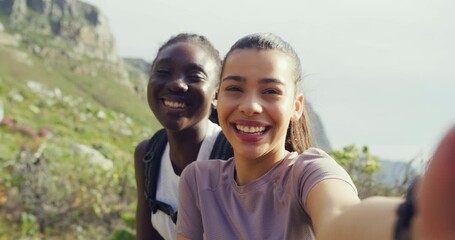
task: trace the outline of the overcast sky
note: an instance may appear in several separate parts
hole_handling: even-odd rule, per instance
[[[449,127],[455,124],[455,2],[451,0],[340,0],[296,1],[232,0],[226,1],[204,0],[177,1],[137,0],[122,1],[102,0],[84,0],[99,7],[102,13],[108,17],[121,57],[139,57],[151,61],[158,47],[171,36],[181,32],[193,32],[206,35],[220,51],[223,56],[229,47],[238,39],[247,34],[257,32],[273,32],[290,42],[301,58],[305,76],[304,86],[306,97],[320,116],[332,145],[338,148],[352,143],[370,146],[372,153],[384,158],[399,160],[408,160],[420,153],[431,151]]]

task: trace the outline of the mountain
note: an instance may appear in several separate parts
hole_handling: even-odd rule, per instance
[[[117,48],[106,17],[94,6],[75,0],[0,0],[0,21],[3,29],[0,42],[1,46],[0,56],[3,60],[0,69],[0,75],[9,76],[5,80],[14,84],[24,84],[27,80],[31,80],[42,83],[50,87],[57,87],[74,95],[79,96],[130,116],[135,120],[156,129],[158,125],[151,115],[145,100],[145,85],[147,81],[147,76],[124,62],[117,54]]]
[[[409,183],[410,180],[414,178],[418,175],[418,170],[417,172],[416,166],[412,165],[412,162],[404,162],[381,159],[379,163],[381,167],[381,171],[375,174],[375,179],[380,182],[388,186],[399,186],[404,184],[402,183]]]
[[[307,108],[310,123],[310,127],[312,131],[311,133],[313,138],[313,144],[317,147],[322,149],[325,151],[329,152],[333,150],[330,143],[328,136],[326,134],[324,126],[319,116],[313,108],[311,104],[307,100],[306,105],[306,110]]]

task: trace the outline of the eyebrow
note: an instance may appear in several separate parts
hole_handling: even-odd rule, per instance
[[[243,77],[234,75],[230,75],[222,79],[222,82],[226,81],[231,80],[239,82],[246,82],[246,79]]]
[[[193,63],[189,63],[187,67],[192,70],[196,70],[200,71],[206,75],[207,75],[205,71],[204,72],[204,68],[201,65]]]
[[[208,75],[204,70],[203,66],[195,63],[190,63],[184,67],[186,68],[184,69],[196,70],[201,72],[205,75],[208,76]],[[156,65],[163,64],[172,64],[173,61],[172,58],[160,58],[162,59],[158,59],[158,61],[156,61],[152,67],[155,67]]]
[[[235,75],[230,75],[222,79],[223,83],[225,81],[231,80],[239,82],[245,82],[247,81],[245,77],[243,77]],[[282,85],[284,85],[284,82],[276,78],[264,78],[260,80],[259,83],[264,84],[272,83],[276,83]]]

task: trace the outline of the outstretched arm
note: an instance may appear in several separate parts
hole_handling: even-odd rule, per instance
[[[326,180],[316,185],[310,192],[307,205],[308,210],[313,222],[318,239],[347,239],[351,240],[360,239],[393,239],[397,215],[397,208],[404,200],[399,198],[377,197],[369,198],[357,203],[350,200],[352,196],[343,182],[336,180]],[[455,127],[449,133],[441,143],[429,165],[428,170],[416,186],[415,213],[411,223],[411,233],[412,239],[424,240],[437,239],[455,239]]]
[[[135,152],[134,156],[135,164],[135,174],[137,189],[137,199],[136,222],[136,238],[139,240],[158,239],[163,239],[158,233],[151,225],[151,212],[148,207],[144,194],[145,181],[144,164],[142,160],[145,154],[146,147],[149,140],[144,140],[137,146]]]

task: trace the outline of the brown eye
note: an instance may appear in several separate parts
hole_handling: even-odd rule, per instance
[[[162,69],[157,69],[159,70],[155,70],[154,73],[161,75],[169,75],[172,73],[168,70]]]
[[[242,89],[240,87],[236,86],[229,86],[225,88],[225,91],[236,92],[242,92]]]
[[[188,78],[190,81],[191,82],[197,82],[204,81],[205,79],[205,77],[201,74],[192,74],[188,76]]]
[[[280,91],[279,91],[275,89],[266,89],[266,90],[262,92],[265,94],[278,94],[276,95],[280,94]]]

